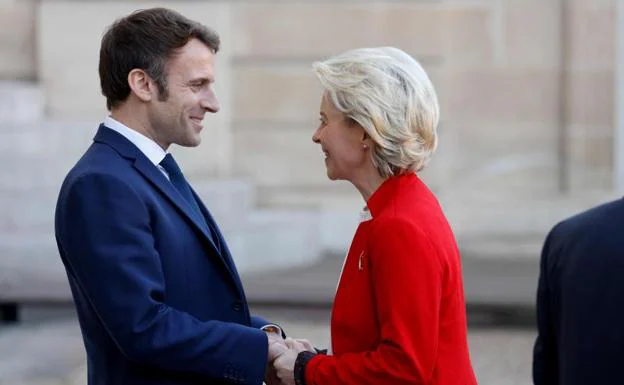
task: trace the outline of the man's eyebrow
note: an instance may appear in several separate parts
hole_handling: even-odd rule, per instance
[[[215,81],[213,77],[203,76],[199,77],[193,78],[188,81],[188,83],[193,84],[197,84],[214,83]]]

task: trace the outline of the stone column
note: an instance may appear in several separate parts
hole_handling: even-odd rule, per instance
[[[0,0],[0,80],[31,80],[36,76],[35,63],[35,51],[34,47],[35,31],[35,25],[34,21],[36,6],[32,0]]]
[[[614,129],[613,154],[614,158],[613,179],[614,190],[620,195],[624,193],[624,2],[617,2],[616,25],[616,48],[615,69],[616,73],[615,92],[615,114],[616,120]]]
[[[568,170],[570,193],[574,195],[585,195],[593,191],[609,191],[613,189],[614,151],[615,102],[616,22],[616,11],[618,0],[601,0],[591,1],[567,0],[567,35],[563,42],[567,45],[566,70],[567,84],[565,98],[566,107]]]

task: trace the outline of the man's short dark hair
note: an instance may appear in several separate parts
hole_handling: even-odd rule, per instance
[[[187,18],[177,12],[164,8],[153,8],[137,11],[116,21],[111,25],[102,38],[99,63],[99,71],[102,94],[107,98],[107,108],[110,110],[124,102],[130,94],[130,88],[128,82],[128,75],[132,69],[142,69],[154,80],[157,86],[162,100],[166,100],[168,96],[167,79],[167,65],[178,49],[182,47],[190,40],[194,38],[202,42],[215,53],[219,50],[220,42],[219,34],[207,27]]]

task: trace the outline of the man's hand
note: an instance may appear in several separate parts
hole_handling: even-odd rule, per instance
[[[299,352],[294,349],[289,349],[283,353],[275,360],[273,364],[277,377],[282,385],[295,385],[294,372],[295,361],[296,361]]]
[[[302,339],[294,339],[288,338],[284,341],[289,350],[284,352],[275,360],[273,365],[277,376],[281,382],[282,385],[295,385],[294,370],[295,362],[299,353],[303,351],[308,351],[315,352],[315,351],[312,345],[308,340]]]
[[[297,344],[298,345],[294,345],[291,341],[290,343],[290,338],[285,341],[289,348],[293,348],[295,346],[297,347],[296,350],[303,351],[309,351],[315,353],[316,353],[316,350],[308,339],[295,339],[294,340]]]
[[[277,334],[268,332],[267,334],[268,338],[268,357],[267,359],[268,363],[272,363],[275,359],[286,351],[288,347],[285,341],[282,337]]]
[[[268,385],[280,385],[279,379],[277,376],[275,368],[273,366],[274,360],[282,354],[287,351],[288,348],[283,338],[278,334],[271,332],[267,332],[268,340],[268,349],[267,368],[265,374],[264,382]]]
[[[277,375],[275,368],[273,367],[273,363],[269,363],[266,370],[264,379],[264,383],[267,385],[280,385],[280,381]]]

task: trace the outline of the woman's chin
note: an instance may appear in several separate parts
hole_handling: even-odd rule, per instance
[[[326,173],[329,180],[334,181],[341,180],[345,180],[344,174],[342,173],[340,169],[336,169],[332,164],[327,164],[326,162]]]
[[[329,180],[334,181],[342,179],[337,174],[333,172],[329,169],[327,171],[327,176]]]

